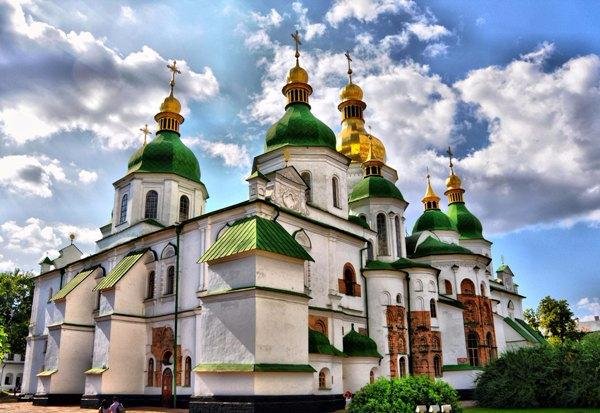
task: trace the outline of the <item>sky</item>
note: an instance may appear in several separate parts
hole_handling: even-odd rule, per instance
[[[165,65],[175,58],[182,72],[176,84],[176,95],[183,103],[182,137],[199,159],[203,180],[209,192],[208,210],[215,210],[245,199],[252,158],[263,152],[266,129],[283,115],[285,100],[281,93],[287,71],[294,64],[291,31],[298,30],[302,38],[301,64],[308,70],[312,87],[312,112],[337,132],[340,128],[339,89],[347,82],[345,50],[353,57],[354,81],[364,89],[366,122],[387,147],[387,163],[398,170],[398,187],[410,204],[405,215],[410,229],[420,213],[427,166],[435,189],[442,195],[448,170],[445,149],[451,145],[456,155],[455,170],[462,178],[467,205],[482,221],[486,237],[492,241],[495,267],[503,260],[511,267],[529,308],[547,295],[568,300],[576,314],[584,320],[600,313],[600,107],[600,3],[580,1],[424,1],[400,0],[270,1],[156,2],[0,0],[0,270],[39,270],[37,261],[66,245],[71,232],[84,253],[94,253],[100,227],[109,221],[113,202],[113,182],[125,175],[128,157],[142,144],[141,126],[154,127],[153,117],[168,91],[169,73]]]

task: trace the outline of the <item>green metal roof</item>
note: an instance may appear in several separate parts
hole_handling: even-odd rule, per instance
[[[311,112],[308,104],[297,102],[288,105],[282,118],[269,128],[266,135],[266,146],[265,151],[271,151],[278,148],[289,145],[294,146],[317,147],[328,147],[334,150],[336,149],[336,137],[333,131],[324,123],[315,117]]]
[[[399,189],[390,181],[380,176],[372,175],[374,176],[366,176],[356,184],[354,186],[349,197],[349,202],[353,202],[367,198],[392,198],[404,201],[404,199]]]
[[[308,330],[309,348],[309,353],[314,354],[320,354],[336,356],[344,356],[344,353],[334,347],[330,342],[326,335],[320,332],[310,329]]]
[[[76,275],[59,290],[51,299],[52,301],[64,298],[94,271],[97,267],[92,269],[86,270],[80,272]]]
[[[260,250],[270,252],[304,260],[315,261],[295,239],[277,222],[256,216],[251,216],[239,220],[233,223],[210,247],[201,257],[198,262],[208,262],[244,252],[255,250]]]
[[[415,252],[411,256],[411,258],[435,255],[462,254],[474,254],[470,250],[461,246],[454,244],[446,243],[434,238],[430,236],[427,239],[418,245]]]
[[[353,325],[351,331],[343,337],[343,351],[347,356],[354,357],[372,357],[383,358],[378,352],[376,343],[369,337],[359,333],[354,330],[354,326]]]
[[[507,324],[527,341],[534,344],[540,344],[540,341],[524,327],[519,323],[509,317],[505,317],[504,320]]]
[[[426,230],[432,231],[439,230],[453,230],[455,229],[449,217],[440,210],[438,209],[430,209],[424,211],[422,215],[416,221],[412,231],[413,233]]]
[[[93,291],[98,291],[114,287],[117,282],[133,267],[144,254],[148,249],[144,249],[144,250],[132,252],[127,255],[103,278],[96,286]]]
[[[516,322],[517,322],[531,334],[540,344],[544,344],[548,342],[546,340],[539,331],[535,329],[525,321],[521,319],[517,318],[515,318]]]
[[[401,258],[393,262],[386,262],[375,260],[371,260],[366,262],[365,269],[368,270],[401,270],[409,268],[434,268],[427,264],[421,263],[404,258]]]
[[[484,239],[482,232],[482,225],[478,218],[473,215],[467,208],[464,202],[454,202],[449,205],[447,214],[455,228],[463,239]]]
[[[501,272],[505,271],[509,269],[509,266],[505,264],[501,264],[503,265],[500,265],[496,271],[497,272]]]
[[[348,219],[349,221],[359,225],[367,229],[370,229],[369,225],[366,220],[367,219],[363,216],[349,215]]]

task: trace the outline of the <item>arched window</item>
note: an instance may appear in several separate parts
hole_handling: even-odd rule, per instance
[[[441,350],[440,341],[438,337],[436,336],[434,336],[432,340],[432,349],[435,350]]]
[[[191,385],[191,366],[192,362],[191,361],[191,357],[187,356],[185,360],[184,379],[184,386],[186,387],[190,387]]]
[[[165,351],[162,358],[162,361],[161,361],[164,366],[168,366],[173,364],[173,354],[172,352],[168,350],[169,351]]]
[[[322,390],[328,389],[329,374],[329,370],[326,368],[324,368],[319,371],[318,380],[319,389]]]
[[[431,292],[436,292],[436,286],[434,281],[430,281],[429,283],[429,287],[428,291]]]
[[[489,357],[490,361],[496,359],[497,357],[497,348],[496,348],[493,336],[491,332],[486,333],[486,341],[489,348]]]
[[[50,303],[53,296],[53,288],[50,288],[48,292],[47,302]]]
[[[306,171],[305,171],[301,173],[301,176],[303,180],[307,187],[306,192],[306,202],[308,203],[312,203],[312,197],[311,188],[312,184],[311,180],[311,176],[310,172]]]
[[[433,360],[434,362],[434,373],[435,377],[442,377],[442,369],[441,358],[439,355],[435,355]]]
[[[453,293],[452,284],[449,280],[444,280],[445,292],[446,295],[450,295]]]
[[[507,306],[509,317],[513,318],[514,316],[514,304],[511,299],[510,301],[509,299]]]
[[[432,298],[430,301],[430,311],[432,319],[437,317],[437,313],[435,299]]]
[[[395,225],[396,246],[396,252],[399,259],[402,255],[402,251],[401,244],[402,243],[401,232],[400,220],[398,215],[396,215],[394,219]]]
[[[127,216],[127,212],[128,194],[124,194],[122,197],[120,207],[120,211],[119,224],[126,222]]]
[[[343,270],[343,278],[338,280],[339,284],[338,286],[340,292],[347,295],[352,296],[360,297],[361,295],[360,285],[356,282],[356,278],[355,271],[353,267],[350,263],[345,263]]]
[[[421,297],[417,297],[416,300],[416,310],[419,311],[423,311],[424,309],[424,299]]]
[[[148,361],[147,378],[147,386],[151,388],[154,384],[154,361],[151,357]]]
[[[145,207],[145,213],[144,217],[147,219],[157,219],[158,194],[156,191],[152,190],[147,192],[146,196]]]
[[[461,290],[461,294],[466,295],[475,295],[475,286],[473,282],[471,280],[467,279],[463,279],[461,282],[460,286]]]
[[[396,303],[398,304],[402,304],[402,294],[400,293],[399,292],[396,296]]]
[[[173,294],[174,292],[175,274],[175,270],[174,266],[170,266],[167,271],[166,290],[165,294]]]
[[[472,332],[467,334],[467,352],[470,366],[479,366],[478,338],[477,333]]]
[[[374,383],[375,381],[375,370],[373,369],[371,369],[369,374],[370,378],[369,376],[369,381],[370,383]]]
[[[480,286],[481,294],[481,296],[486,297],[486,288],[485,283],[482,282]]]
[[[333,202],[333,206],[337,208],[340,208],[339,195],[339,185],[338,178],[334,176],[333,178],[332,176],[332,188]]]
[[[423,291],[423,284],[421,280],[417,279],[415,282],[415,291],[419,292],[422,291]]]
[[[315,327],[315,331],[317,331],[321,333],[326,334],[326,328],[325,323],[321,320],[317,320],[314,326]]]
[[[182,222],[188,219],[189,215],[189,206],[190,204],[189,199],[186,195],[182,195],[180,198],[179,211],[179,222]]]
[[[147,294],[147,298],[149,298],[149,299],[154,297],[155,285],[155,271],[150,271],[149,276],[148,274]]]
[[[406,375],[406,359],[403,357],[401,357],[399,361],[399,369],[400,377],[405,377]]]
[[[378,249],[378,255],[389,255],[388,248],[387,234],[386,217],[384,213],[379,213],[376,218],[377,227]]]

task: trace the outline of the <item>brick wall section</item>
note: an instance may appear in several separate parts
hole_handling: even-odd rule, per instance
[[[469,294],[458,294],[457,297],[464,307],[463,315],[465,334],[466,339],[470,333],[474,332],[478,335],[479,364],[484,365],[488,364],[492,353],[496,346],[495,339],[495,333],[491,302],[490,298],[486,297]],[[492,342],[488,343],[486,338],[491,332]]]
[[[428,375],[435,378],[434,365],[434,356],[438,355],[442,357],[441,335],[440,331],[431,331],[431,319],[429,311],[411,311],[410,315],[411,319],[411,347],[413,374],[419,374]]]
[[[160,387],[162,381],[163,355],[168,351],[173,352],[174,338],[173,330],[169,327],[152,328],[152,339],[151,352],[155,359],[154,387]],[[182,362],[181,347],[179,344],[176,349],[177,357],[177,365],[176,384],[181,385]],[[173,367],[171,364],[171,371]]]
[[[309,329],[323,333],[324,335],[328,336],[328,321],[327,317],[320,316],[314,315],[309,315],[308,321]]]
[[[391,377],[399,377],[398,355],[407,353],[406,342],[405,311],[404,307],[400,306],[388,305],[386,311],[386,316],[388,332],[388,343],[390,358],[390,371]]]

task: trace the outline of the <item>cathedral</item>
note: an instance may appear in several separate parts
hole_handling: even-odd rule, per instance
[[[510,268],[504,263],[494,272],[491,257],[491,242],[484,237],[481,221],[469,211],[465,187],[450,159],[445,189],[446,211],[428,177],[424,181],[423,212],[410,229],[403,216],[408,204],[396,184],[398,172],[387,164],[384,143],[364,129],[366,104],[361,87],[353,82],[348,56],[349,81],[340,92],[341,131],[338,136],[311,113],[309,74],[300,64],[299,40],[296,36],[296,55],[283,86],[282,118],[266,131],[264,152],[255,157],[248,179],[247,200],[207,213],[208,188],[202,182],[198,159],[179,137],[184,120],[175,89],[176,63],[171,64],[170,92],[156,113],[157,133],[131,156],[125,174],[114,182],[114,203],[111,221],[102,227],[95,254],[85,257],[73,243],[61,250],[58,259],[45,258],[37,275],[25,361],[22,391],[33,395],[34,405],[73,404],[96,409],[100,400],[117,395],[126,407],[138,405],[188,406],[191,412],[268,411],[326,412],[344,408],[344,396],[381,377],[424,375],[447,382],[464,395],[468,395],[481,368],[507,349],[539,344],[544,339],[522,320],[522,299]]]

